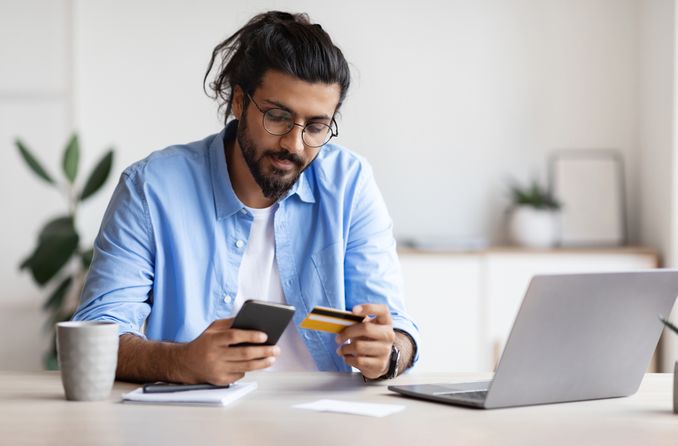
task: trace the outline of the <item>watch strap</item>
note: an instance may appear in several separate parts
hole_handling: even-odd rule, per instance
[[[398,367],[400,359],[400,349],[393,343],[391,349],[391,353],[389,359],[389,368],[385,374],[377,378],[377,380],[385,380],[394,378],[398,375],[399,369]]]

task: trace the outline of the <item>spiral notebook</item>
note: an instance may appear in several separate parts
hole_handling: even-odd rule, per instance
[[[131,392],[122,395],[123,402],[151,404],[203,405],[210,406],[225,406],[258,388],[256,382],[238,382],[232,384],[227,388],[210,389],[163,393],[144,393],[142,387],[138,388]]]

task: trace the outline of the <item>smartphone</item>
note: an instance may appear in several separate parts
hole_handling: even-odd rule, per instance
[[[275,345],[283,333],[293,316],[295,311],[295,307],[288,305],[255,300],[246,300],[232,323],[232,328],[247,330],[255,330],[263,332],[267,334],[267,339],[263,344],[245,343],[236,344],[236,346],[263,345]]]

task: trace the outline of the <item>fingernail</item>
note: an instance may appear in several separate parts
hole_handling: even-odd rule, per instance
[[[353,312],[356,313],[361,313],[362,311],[362,306],[360,305],[353,307]]]
[[[276,360],[276,358],[274,357],[269,357],[268,360],[269,365],[274,363]]]
[[[258,335],[257,339],[258,339],[259,342],[265,342],[267,339],[267,335],[262,333],[263,334]]]
[[[340,336],[336,336],[335,339],[336,343],[341,344],[342,342],[341,338]]]
[[[276,345],[273,349],[273,354],[275,355],[279,355],[280,353],[280,348],[277,346]]]

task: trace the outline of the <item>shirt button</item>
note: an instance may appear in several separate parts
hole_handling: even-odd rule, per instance
[[[241,214],[245,215],[247,212],[245,209],[241,209]]]
[[[242,240],[237,240],[235,244],[237,248],[242,248],[244,245],[244,241]]]
[[[232,303],[233,298],[229,295],[225,295],[223,299],[224,303],[228,304]]]

